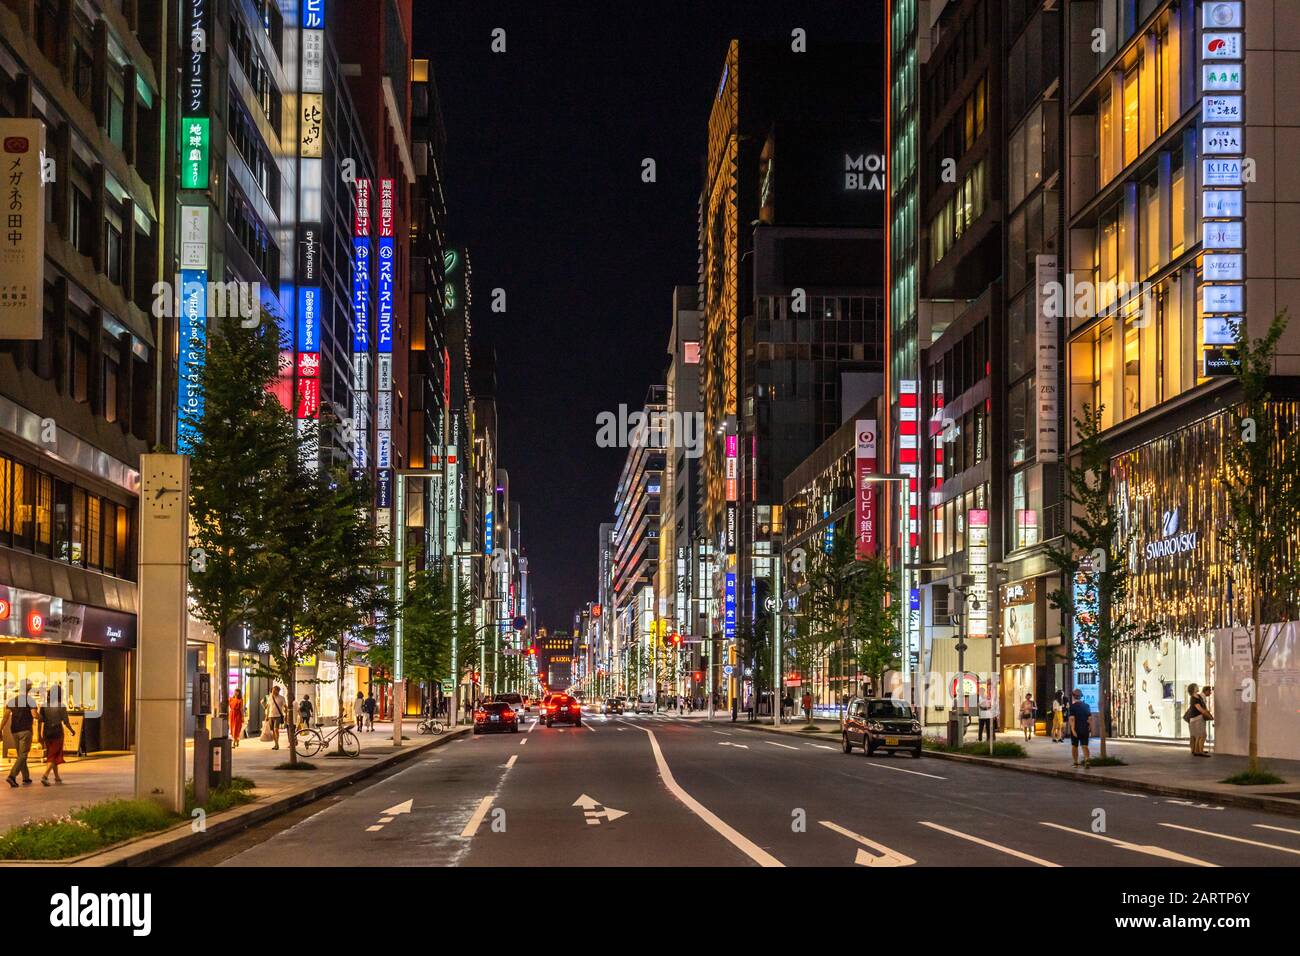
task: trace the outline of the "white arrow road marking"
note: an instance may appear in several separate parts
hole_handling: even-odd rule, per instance
[[[1159,826],[1195,833],[1220,839],[1259,847],[1268,848],[1295,855],[1300,855],[1300,849],[1291,848],[1243,838],[1170,823],[1160,822]]]
[[[648,735],[660,775],[665,785],[674,796],[697,816],[758,865],[766,867],[784,867],[780,861],[737,831],[698,801],[677,783],[665,759],[654,732],[647,728],[637,727]]]
[[[926,821],[917,821],[923,826],[937,830],[967,841],[1008,854],[1019,859],[1046,867],[1060,868],[1060,864],[1045,860],[1017,850],[953,829],[934,823]]]
[[[732,742],[719,742],[719,746],[727,746],[736,748],[741,749],[748,749],[748,745],[734,743]]]
[[[768,744],[786,749],[794,750],[798,750],[798,747],[773,741],[766,741]]]
[[[1101,840],[1124,849],[1178,862],[1205,867],[1219,867],[1216,864],[1159,847],[1150,845],[1138,845],[1086,830],[1082,830],[1050,822],[1040,821],[1041,825],[1076,834]]]
[[[831,830],[856,841],[874,850],[877,856],[859,848],[855,857],[855,864],[873,867],[897,867],[913,865],[916,861],[905,855],[838,825],[831,821],[819,821],[819,823]]]
[[[1212,805],[1205,803],[1196,803],[1190,800],[1176,799],[1170,799],[1163,801],[1167,803],[1186,806],[1200,809],[1219,810],[1223,810],[1225,807]]]
[[[371,825],[366,828],[366,832],[374,832],[382,830],[383,826],[392,822],[397,815],[410,813],[413,805],[413,799],[409,799],[401,803],[381,812],[377,825]]]
[[[474,836],[479,826],[486,815],[494,799],[494,795],[489,794],[481,801],[473,814],[462,831],[460,836],[464,838],[470,838]]]
[[[1300,830],[1264,824],[1253,824],[1254,827],[1297,835],[1300,835]]]
[[[839,749],[829,745],[823,744],[807,744],[806,746],[813,748],[819,749],[834,750]]]
[[[608,823],[628,814],[629,812],[606,807],[598,801],[584,793],[578,797],[571,806],[583,807],[585,822],[590,825],[599,825],[602,817]]]

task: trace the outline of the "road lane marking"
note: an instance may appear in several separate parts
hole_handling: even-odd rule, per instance
[[[378,831],[383,829],[382,825],[373,825],[367,827],[366,830],[368,832],[373,832]]]
[[[1130,797],[1134,797],[1144,799],[1148,798],[1145,795],[1112,790],[1103,788],[1103,792],[1119,795]]]
[[[768,744],[786,749],[794,750],[798,750],[798,747],[773,741],[766,741]]]
[[[583,793],[574,802],[571,806],[583,807],[585,822],[589,825],[600,825],[602,818],[607,822],[612,822],[620,817],[628,815],[628,811],[619,810],[605,806],[599,801]]]
[[[805,746],[818,749],[834,750],[839,749],[829,745],[823,744],[806,744]]]
[[[581,726],[588,730],[592,732],[596,732],[594,728],[589,723],[585,723],[581,725]]]
[[[1157,857],[1204,867],[1216,867],[1220,865],[1181,854],[1156,846],[1134,844],[1104,835],[1085,830],[1081,830],[1052,822],[1040,821],[1041,825],[1071,833],[1101,840],[1121,848]]]
[[[711,731],[716,734],[727,736],[733,735],[729,732],[727,732],[716,730]]]
[[[720,746],[727,746],[736,748],[741,749],[748,749],[748,745],[734,743],[732,742],[718,742]]]
[[[647,733],[661,778],[671,793],[698,817],[739,850],[760,866],[767,867],[784,867],[780,861],[737,831],[694,798],[678,784],[663,754],[654,732],[646,728],[638,728]]]
[[[528,739],[529,738],[525,737],[519,741],[520,745],[525,745],[528,741]]]
[[[461,838],[472,838],[475,834],[479,826],[486,815],[493,801],[495,795],[491,794],[484,797],[460,834]]]
[[[519,754],[514,754],[509,757],[506,763],[502,765],[503,769],[509,769],[513,767],[518,758]]]
[[[946,777],[926,773],[918,771],[910,770],[875,761],[868,761],[868,766],[916,775],[939,780],[946,780]]]
[[[1272,849],[1295,855],[1300,855],[1300,849],[1282,846],[1230,835],[1170,823],[1160,822],[1159,826],[1175,829],[1248,845]]]
[[[940,831],[964,840],[1001,852],[1025,861],[1048,867],[1058,868],[1062,865],[983,839],[979,837],[927,821],[917,821],[923,826]]]
[[[914,865],[916,861],[906,855],[871,840],[830,821],[823,820],[818,822],[831,830],[856,841],[874,850],[877,856],[860,849],[856,853],[854,862],[858,865],[874,867],[897,867]]]
[[[1300,830],[1264,824],[1253,824],[1254,827],[1296,835],[1300,835]]]
[[[534,719],[527,733],[531,734],[535,729],[536,729],[540,722],[540,719]]]

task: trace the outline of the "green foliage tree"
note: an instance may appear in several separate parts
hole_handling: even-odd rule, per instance
[[[1110,456],[1101,437],[1103,408],[1084,405],[1074,422],[1078,440],[1074,459],[1065,465],[1068,486],[1064,496],[1071,507],[1071,519],[1063,532],[1064,546],[1046,548],[1047,557],[1061,573],[1062,587],[1047,594],[1052,606],[1063,610],[1067,625],[1073,623],[1075,662],[1097,662],[1100,681],[1100,758],[1105,759],[1110,706],[1110,678],[1112,663],[1124,647],[1156,639],[1159,627],[1153,622],[1140,623],[1133,619],[1126,600],[1131,576],[1130,561],[1134,532],[1121,534],[1117,507],[1114,501]],[[1077,606],[1074,590],[1077,583],[1088,597],[1084,607]]]
[[[1225,473],[1222,479],[1231,521],[1220,531],[1233,559],[1233,580],[1236,591],[1249,616],[1251,683],[1239,689],[1249,703],[1248,757],[1250,774],[1259,774],[1259,720],[1258,692],[1260,671],[1277,644],[1276,634],[1270,639],[1267,623],[1295,620],[1300,589],[1300,565],[1297,561],[1297,543],[1300,539],[1300,432],[1292,422],[1286,422],[1271,401],[1268,381],[1274,367],[1278,344],[1289,321],[1285,311],[1276,315],[1264,337],[1251,341],[1243,322],[1234,326],[1236,364],[1233,371],[1242,395],[1241,403],[1231,411],[1234,433],[1225,450]]]
[[[882,693],[886,671],[902,669],[902,639],[897,602],[896,581],[886,560],[877,557],[856,561],[849,580],[849,613],[848,644],[859,671],[871,677],[876,693]]]
[[[239,623],[250,619],[256,597],[265,590],[266,556],[280,541],[271,512],[283,483],[283,468],[296,443],[292,419],[269,390],[279,371],[280,344],[276,324],[265,315],[260,325],[246,329],[236,317],[214,320],[208,335],[205,362],[199,367],[197,389],[203,398],[204,415],[182,414],[180,426],[190,445],[191,593],[195,615],[214,631],[218,662],[226,660],[226,636]],[[228,687],[225,680],[217,680],[217,713],[226,715]]]

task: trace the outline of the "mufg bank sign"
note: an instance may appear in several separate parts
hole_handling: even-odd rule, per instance
[[[883,191],[885,187],[885,158],[883,154],[844,154],[844,187],[846,191]]]

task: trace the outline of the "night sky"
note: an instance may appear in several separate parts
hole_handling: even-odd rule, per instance
[[[596,416],[623,403],[636,408],[666,368],[673,285],[697,283],[696,211],[710,108],[730,38],[788,40],[794,27],[806,29],[809,43],[868,39],[865,11],[879,0],[667,3],[629,0],[579,3],[495,2],[491,0],[415,0],[415,57],[429,57],[442,101],[448,144],[443,173],[451,242],[467,245],[473,269],[474,335],[487,336],[497,349],[500,461],[510,474],[512,499],[521,506],[522,536],[541,626],[567,626],[574,611],[596,596],[598,524],[612,518],[613,494],[626,452],[596,447]],[[489,312],[492,288],[506,290],[507,312]],[[498,26],[506,31],[506,53],[491,52],[491,33]],[[656,159],[657,183],[641,182],[642,159]],[[877,66],[863,64],[864,79],[879,75]]]

